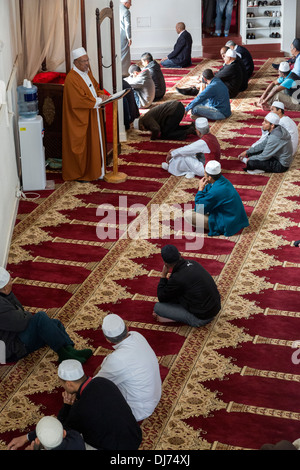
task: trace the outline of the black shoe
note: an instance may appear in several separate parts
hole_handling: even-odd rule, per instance
[[[277,64],[273,63],[272,66],[275,70],[278,70],[279,68],[279,64]]]
[[[295,247],[299,247],[300,243],[300,240],[296,241],[295,240],[294,245]]]
[[[184,95],[195,96],[198,94],[198,89],[196,87],[182,88],[178,88],[176,87],[177,92],[178,92]]]

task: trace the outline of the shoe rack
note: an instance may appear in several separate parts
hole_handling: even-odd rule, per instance
[[[286,0],[264,0],[260,1],[252,0],[245,0],[244,17],[242,20],[245,26],[244,35],[244,40],[245,44],[272,44],[281,43],[282,39],[283,9],[282,3]]]

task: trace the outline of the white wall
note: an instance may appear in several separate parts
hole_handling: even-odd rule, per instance
[[[137,61],[143,52],[151,52],[155,59],[161,59],[171,52],[177,39],[177,34],[175,30],[175,24],[181,21],[186,24],[186,29],[192,34],[193,42],[192,57],[201,57],[202,53],[201,28],[201,0],[153,0],[149,1],[143,0],[132,0],[132,5],[131,10],[133,43],[131,48],[132,58]]]
[[[19,188],[19,181],[17,168],[15,139],[16,131],[16,120],[15,116],[16,102],[17,73],[18,53],[20,45],[17,2],[13,0],[0,0],[0,79],[4,84],[6,92],[4,98],[0,101],[6,101],[6,104],[2,104],[0,110],[0,213],[0,265],[5,267],[12,231],[14,226],[16,213],[18,205],[18,200],[16,196],[16,192]]]

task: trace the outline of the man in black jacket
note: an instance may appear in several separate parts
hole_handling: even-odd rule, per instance
[[[216,285],[212,277],[199,263],[182,258],[177,248],[173,245],[167,245],[162,248],[161,253],[164,263],[161,278],[157,290],[157,296],[159,301],[154,305],[154,315],[158,321],[165,322],[181,322],[196,327],[203,326],[211,322],[221,309],[220,295]],[[169,278],[166,277],[171,269],[172,272]]]
[[[6,361],[15,361],[46,345],[57,352],[59,361],[70,358],[76,359],[84,363],[92,354],[92,350],[86,349],[78,351],[73,348],[74,344],[67,333],[62,323],[57,319],[52,319],[44,312],[39,312],[32,314],[24,309],[22,305],[12,292],[12,280],[10,275],[6,269],[0,266],[0,340],[4,342],[6,353]]]
[[[73,429],[81,433],[86,444],[98,450],[137,450],[141,444],[142,438],[141,428],[133,415],[130,407],[123,396],[117,385],[105,378],[101,377],[92,378],[85,375],[82,365],[77,360],[66,360],[61,363],[58,369],[58,376],[64,389],[63,396],[64,405],[58,414],[58,418],[65,428]]]
[[[153,81],[155,85],[155,97],[154,102],[162,99],[166,91],[166,86],[164,76],[162,72],[161,68],[158,62],[154,60],[151,54],[147,52],[142,55],[141,58],[142,66],[148,69],[151,75]]]
[[[230,99],[235,98],[240,91],[244,88],[244,78],[243,71],[237,60],[237,56],[236,52],[228,48],[227,51],[224,55],[221,54],[224,60],[224,66],[214,75],[222,80],[227,87],[229,92]]]
[[[161,64],[163,67],[178,68],[187,67],[191,65],[191,61],[192,39],[191,34],[185,29],[185,25],[182,21],[176,24],[176,31],[178,35],[178,38],[173,50],[168,56],[162,59]]]
[[[254,64],[252,56],[248,49],[241,45],[237,45],[234,41],[230,40],[224,46],[228,47],[236,52],[239,57],[240,55],[240,57],[244,64],[247,72],[248,80],[250,79],[254,71]]]

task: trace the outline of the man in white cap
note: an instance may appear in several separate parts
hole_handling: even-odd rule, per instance
[[[251,54],[247,48],[241,45],[236,44],[233,40],[230,40],[226,42],[225,46],[228,47],[236,52],[239,57],[240,55],[240,57],[244,64],[247,72],[248,79],[250,79],[254,71],[254,64],[253,59]]]
[[[128,331],[126,324],[121,317],[115,314],[109,314],[103,319],[102,329],[104,336],[109,343],[112,343],[114,351],[105,358],[99,368],[95,373],[95,377],[103,377],[108,379],[116,384],[130,407],[137,421],[140,421],[150,416],[158,404],[161,397],[161,379],[158,361],[156,356],[153,350],[147,341],[140,333],[133,331]]]
[[[116,385],[111,381],[102,377],[93,378],[86,375],[82,367],[81,363],[75,360],[65,360],[59,366],[58,371],[58,375],[60,382],[64,389],[63,396],[64,405],[58,414],[58,418],[66,429],[72,429],[77,431],[82,435],[85,442],[88,446],[98,450],[137,450],[141,444],[142,434],[140,427],[132,413],[130,408],[122,394]]]
[[[271,173],[279,173],[286,172],[289,168],[292,161],[293,153],[293,148],[290,133],[285,128],[280,125],[280,117],[275,113],[271,112],[266,115],[262,125],[262,131],[269,134],[259,143],[252,146],[247,150],[240,154],[239,159],[246,164],[245,171],[250,174],[257,174],[266,172]]]
[[[236,51],[228,48],[223,56],[224,62],[223,67],[219,71],[215,73],[215,76],[221,80],[225,84],[228,89],[230,98],[235,98],[242,89],[244,84],[244,78],[243,72],[241,67],[238,63]]]
[[[208,235],[213,236],[224,235],[228,237],[234,235],[242,229],[248,226],[249,222],[241,198],[231,182],[222,175],[220,162],[214,161],[209,161],[205,167],[205,176],[200,180],[198,192],[195,197],[195,209],[192,211],[186,211],[185,218],[189,223],[195,227],[204,227],[208,231]],[[202,206],[203,212],[200,206]]]
[[[46,313],[41,311],[33,314],[25,310],[12,291],[12,279],[8,271],[4,268],[0,266],[0,339],[5,343],[6,355],[6,361],[13,362],[47,345],[58,354],[58,360],[61,361],[68,358],[75,358],[84,363],[92,354],[92,350],[89,349],[79,350],[74,349],[74,344],[67,333],[62,323],[57,319],[50,318]]]
[[[34,431],[29,432],[29,433],[12,439],[8,445],[8,450],[16,450],[30,443],[28,447],[24,450],[86,450],[84,440],[79,432],[72,430],[66,431],[59,420],[55,417],[51,416],[45,416],[39,420]]]
[[[67,75],[64,86],[63,101],[62,150],[62,176],[65,181],[75,181],[85,182],[97,180],[103,178],[105,171],[105,155],[103,114],[99,107],[108,97],[100,88],[90,69],[89,58],[84,48],[81,47],[72,51],[73,68]]]
[[[131,0],[120,0],[120,29],[121,51],[122,74],[123,78],[128,76],[128,70],[131,64],[131,60],[130,47],[132,43],[131,22],[131,17],[130,8],[132,4]]]
[[[283,103],[279,101],[273,101],[271,108],[271,112],[273,112],[277,114],[278,115],[280,119],[279,124],[283,127],[290,133],[292,142],[293,150],[293,157],[296,153],[298,148],[299,140],[299,133],[297,124],[292,120],[289,116],[285,115],[285,108],[284,103]]]
[[[211,134],[208,121],[206,118],[202,117],[195,120],[196,135],[200,138],[195,142],[176,149],[170,150],[166,158],[166,162],[162,162],[162,168],[168,171],[175,176],[184,176],[187,178],[192,178],[196,176],[204,176],[204,167],[207,162],[211,160],[215,160],[220,161],[220,156],[221,152],[219,143],[215,135]]]
[[[270,83],[264,92],[259,99],[256,105],[262,107],[262,109],[269,110],[271,105],[274,100],[284,102],[286,109],[292,109],[299,110],[300,108],[298,104],[293,107],[291,103],[291,96],[297,88],[296,82],[290,77],[291,73],[289,63],[285,61],[280,63],[278,71],[278,78],[274,81]]]

